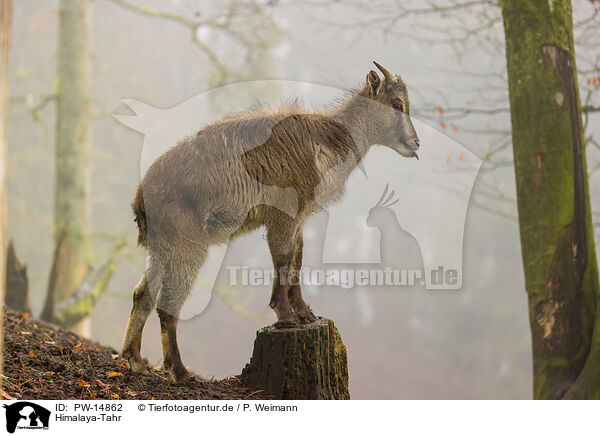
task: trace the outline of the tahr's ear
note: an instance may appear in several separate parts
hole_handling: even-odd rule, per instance
[[[369,93],[370,97],[376,97],[381,90],[382,82],[378,75],[375,71],[371,70],[367,75],[366,79],[367,85],[369,89]]]

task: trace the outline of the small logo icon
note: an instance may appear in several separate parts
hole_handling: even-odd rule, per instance
[[[50,416],[51,412],[45,408],[32,402],[21,401],[8,405],[4,405],[6,417],[6,428],[9,433],[14,433],[16,429],[48,429]]]

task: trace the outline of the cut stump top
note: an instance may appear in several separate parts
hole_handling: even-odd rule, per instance
[[[241,378],[244,383],[253,389],[263,390],[265,394],[277,399],[349,399],[347,359],[346,349],[333,321],[319,316],[315,321],[305,324],[300,324],[288,327],[278,327],[272,325],[259,330],[256,337],[252,358],[243,370]]]

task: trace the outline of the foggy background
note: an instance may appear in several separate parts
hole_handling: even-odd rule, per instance
[[[449,136],[485,160],[474,187],[464,229],[463,286],[461,290],[311,288],[303,293],[316,314],[333,319],[347,348],[351,397],[357,399],[450,398],[531,398],[531,355],[528,316],[517,225],[509,114],[505,111],[458,116],[447,108],[508,108],[501,11],[488,6],[488,12],[420,15],[390,23],[394,2],[275,2],[268,9],[276,26],[253,32],[264,37],[266,45],[254,59],[248,59],[239,41],[201,28],[202,35],[227,66],[240,75],[231,75],[226,81],[277,79],[308,82],[343,90],[362,86],[374,59],[402,75],[408,86],[414,117]],[[144,270],[144,251],[135,247],[137,234],[129,204],[139,181],[143,136],[117,122],[110,114],[133,114],[120,100],[128,97],[158,108],[170,108],[219,84],[213,64],[191,39],[189,29],[176,23],[129,10],[110,0],[94,0],[92,10],[92,36],[93,56],[92,89],[91,212],[94,259],[100,264],[116,238],[125,237],[131,247],[92,316],[90,336],[94,340],[119,349],[131,306],[131,295]],[[54,105],[39,106],[55,87],[57,31],[57,1],[21,0],[15,3],[14,32],[10,66],[10,93],[8,195],[8,236],[14,240],[20,259],[27,264],[33,314],[38,314],[44,301],[53,247]],[[242,290],[237,287],[217,292],[202,315],[180,322],[178,336],[184,363],[201,376],[221,378],[239,374],[250,357],[256,330],[276,320],[268,306],[270,288]],[[149,4],[185,17],[208,16],[217,12],[221,2],[187,0],[153,1],[130,0],[135,5]],[[582,100],[590,86],[584,69],[600,59],[596,36],[575,30]],[[153,365],[161,364],[158,317],[152,314],[144,332],[142,354]],[[600,207],[599,147],[591,145],[587,147],[592,205],[596,221]],[[575,21],[586,19],[594,10],[588,1],[573,0]],[[590,115],[586,136],[599,135],[598,115]],[[426,196],[405,207],[417,216],[430,199]],[[255,253],[239,254],[241,263],[268,251],[265,242]],[[478,33],[465,38],[463,29],[479,28]],[[458,164],[454,157],[447,156],[448,167]],[[459,186],[446,186],[452,196]],[[440,223],[445,219],[444,210],[438,210]],[[304,249],[309,251],[311,242],[307,236]]]

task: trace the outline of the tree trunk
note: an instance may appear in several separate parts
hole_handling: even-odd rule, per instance
[[[66,328],[71,328],[79,323],[90,315],[97,302],[107,289],[111,279],[120,259],[121,251],[124,247],[124,243],[117,243],[108,258],[105,264],[96,269],[90,269],[79,286],[70,298],[64,300],[54,308],[52,309],[53,317],[51,321]]]
[[[22,266],[17,256],[12,239],[8,244],[6,266],[6,291],[5,302],[7,307],[20,312],[30,312],[29,296],[28,291],[28,281],[26,267]]]
[[[534,398],[541,399],[572,397],[593,398],[600,398],[600,318],[598,314],[599,283],[590,209],[583,129],[575,63],[571,0],[501,0],[504,21],[514,156],[522,255],[528,296],[534,367]]]
[[[7,159],[7,134],[8,102],[8,65],[11,40],[12,12],[12,0],[0,0],[0,302],[4,302],[5,294],[6,254],[5,250],[6,242],[6,181]],[[0,303],[0,374],[3,374],[3,365],[4,333],[3,329],[4,321],[4,305]]]
[[[346,349],[332,320],[318,318],[315,322],[297,327],[285,328],[266,327],[258,331],[251,360],[243,370],[241,378],[244,384],[254,389],[259,389],[277,399],[349,399],[347,358]]]
[[[90,117],[90,47],[89,38],[90,4],[89,0],[61,0],[59,6],[58,76],[55,168],[55,245],[61,243],[60,238],[64,238],[64,249],[54,251],[61,254],[60,259],[55,259],[56,264],[50,282],[54,281],[56,303],[71,297],[81,282],[88,268],[89,245],[88,236],[88,152],[90,141],[89,121]],[[82,325],[71,328],[81,334]]]

